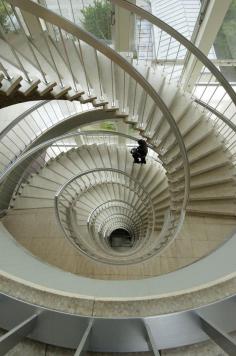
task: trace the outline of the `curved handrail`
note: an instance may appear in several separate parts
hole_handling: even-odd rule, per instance
[[[100,224],[98,228],[98,234],[100,234],[106,238],[106,231],[109,230],[113,229],[114,226],[120,227],[120,223],[123,223],[122,229],[125,225],[129,227],[129,231],[132,231],[133,235],[137,233],[137,228],[132,228],[132,224],[133,226],[135,223],[135,221],[131,218],[128,219],[127,215],[123,213],[113,213],[115,214],[111,214],[106,220],[101,223]],[[111,221],[115,219],[113,218],[116,218],[116,221]],[[107,227],[105,226],[108,225]],[[104,230],[105,228],[105,232]]]
[[[87,222],[88,226],[89,224],[93,224],[93,220],[92,222],[89,220],[93,219],[93,215],[94,215],[96,211],[96,215],[97,214],[97,210],[101,209],[102,206],[105,205],[112,203],[120,203],[130,206],[132,209],[133,210],[137,212],[137,210],[135,206],[134,205],[127,202],[125,202],[122,200],[116,199],[112,199],[114,200],[109,200],[101,204],[92,210],[88,217]]]
[[[122,205],[123,203],[124,208],[127,209],[129,208],[134,213],[137,215],[142,226],[143,224],[144,226],[143,217],[144,213],[140,214],[137,209],[135,205],[124,201],[119,199],[112,199],[114,200],[109,200],[99,205],[95,208],[92,210],[87,219],[87,226],[88,230],[92,235],[93,231],[93,227],[96,223],[96,221],[98,214],[99,214],[106,209],[106,205],[109,209],[109,207],[117,206],[115,207],[122,207]],[[148,217],[149,216],[146,211],[144,216]],[[121,205],[118,205],[118,203],[121,204]]]
[[[18,116],[5,127],[0,133],[0,140],[17,124],[23,119],[34,111],[38,109],[40,107],[49,102],[51,100],[43,100],[38,102],[30,108],[26,110],[21,114]]]
[[[124,228],[125,226],[125,230],[130,231],[131,238],[135,241],[132,246],[133,247],[135,246],[135,242],[137,243],[139,239],[141,228],[141,222],[137,216],[134,218],[133,216],[129,216],[125,213],[125,209],[122,213],[118,210],[111,214],[104,220],[97,224],[97,234],[98,236],[102,236],[104,240],[101,241],[105,246],[114,226],[116,225],[118,229],[119,228]]]
[[[153,25],[157,27],[171,36],[181,44],[188,50],[189,50],[191,54],[195,55],[198,60],[209,69],[209,70],[218,80],[224,88],[231,98],[236,106],[236,94],[224,76],[204,53],[200,50],[190,41],[186,38],[179,32],[162,20],[148,11],[134,4],[127,0],[109,0],[114,4],[135,14],[146,20]],[[61,12],[60,11],[60,15],[63,16]]]
[[[43,143],[29,150],[24,153],[5,170],[0,176],[0,184],[12,171],[13,170],[23,162],[38,152],[45,148],[49,146],[58,140],[62,140],[68,138],[78,136],[90,136],[92,137],[100,135],[107,136],[115,136],[124,137],[130,140],[137,142],[138,138],[133,137],[129,135],[117,132],[113,132],[100,130],[91,130],[89,131],[82,131],[74,133],[72,133],[57,137]],[[154,149],[153,148],[149,143],[148,146],[150,149]],[[155,158],[155,161],[159,162],[158,159]],[[16,184],[20,185],[16,181],[15,185]]]
[[[195,99],[194,101],[211,112],[227,125],[234,131],[236,132],[236,125],[224,115],[220,112],[211,106],[202,101],[198,99]]]
[[[74,176],[62,185],[55,195],[56,199],[58,199],[62,193],[66,188],[69,185],[75,180],[76,180],[85,175],[92,173],[104,171],[111,172],[119,173],[126,176],[127,177],[131,180],[138,184],[142,189],[144,191],[148,198],[151,203],[153,216],[154,216],[154,212],[155,210],[153,204],[152,204],[150,195],[146,190],[143,184],[140,183],[137,179],[130,176],[131,175],[119,169],[111,168],[95,168],[97,169],[89,170],[85,171],[79,174]]]
[[[167,33],[174,38],[189,50],[193,54],[197,57],[197,59],[201,62],[208,68],[210,72],[214,74],[226,91],[236,106],[236,94],[235,92],[224,76],[202,51],[198,49],[195,45],[176,30],[160,19],[149,12],[126,0],[111,0],[112,2],[125,9],[143,18],[159,28]]]
[[[89,135],[94,136],[95,134],[99,135],[109,135],[107,136],[114,135],[123,136],[133,140],[135,141],[139,140],[136,138],[132,138],[132,136],[126,135],[125,134],[106,131],[82,131],[80,132],[72,133],[57,137],[47,141],[33,148],[26,152],[21,156],[13,163],[6,170],[0,177],[0,183],[4,180],[5,180],[8,175],[15,169],[22,164],[24,165],[25,161],[30,160],[32,156],[33,157],[37,157],[37,153],[42,153],[43,149],[47,148],[57,141],[63,140],[69,138],[86,135],[86,134]],[[170,239],[166,239],[166,242],[162,241],[162,245],[164,242],[164,245],[169,242],[172,238]],[[173,222],[169,221],[170,225]],[[165,239],[165,236],[162,238]],[[173,235],[174,237],[177,235]],[[181,215],[182,217],[182,212]]]
[[[24,118],[32,113],[40,107],[48,103],[53,101],[54,102],[53,100],[43,100],[38,102],[18,116],[5,127],[0,133],[0,140],[13,128],[24,119]],[[135,138],[135,137],[118,132],[114,132],[114,135],[126,138],[138,142],[139,138]],[[92,137],[93,133],[96,135],[98,133],[103,133],[106,131],[96,130],[91,130],[86,133],[87,136],[90,136],[90,132]],[[153,147],[151,144],[147,143],[148,148],[153,149]],[[75,116],[82,113],[79,111],[76,113],[72,115]],[[69,113],[67,117],[67,119],[71,117],[71,113]],[[161,161],[160,160],[155,158],[157,162],[161,163]],[[111,136],[112,136],[113,131],[109,131]]]
[[[42,113],[39,113],[39,117],[40,121],[37,121],[38,117],[34,118],[32,115],[34,111],[28,116],[22,118],[23,121],[19,121],[19,125],[13,126],[12,131],[11,128],[0,141],[0,155],[4,156],[6,162],[2,163],[3,168],[1,168],[1,172],[5,170],[7,166],[17,159],[19,156],[31,148],[42,142],[50,138],[52,133],[57,131],[62,124],[62,128],[68,121],[67,132],[71,132],[75,129],[82,125],[96,121],[106,119],[110,120],[115,118],[116,116],[115,112],[104,112],[101,110],[96,108],[85,110],[82,109],[75,112],[71,112],[68,110],[66,114],[62,111],[59,113],[63,116],[58,115],[56,116],[54,111],[54,117],[58,121],[54,122],[51,120],[44,120]],[[33,132],[35,137],[31,138],[25,129],[21,124],[29,118],[29,122],[25,122],[31,134]],[[14,149],[12,149],[12,145],[8,146],[3,141],[5,137],[9,138],[13,145]],[[60,110],[60,101],[51,100],[53,101],[48,101],[49,104],[53,103],[53,106],[55,110],[54,104],[56,103]],[[1,151],[1,145],[5,146],[5,148],[9,150],[9,154],[4,153],[5,150]],[[90,119],[89,117],[91,113],[93,117],[93,113],[97,113],[96,118]],[[20,144],[23,144],[24,148],[17,144],[19,137],[20,139]],[[35,123],[36,128],[40,129],[38,131],[33,129]],[[71,119],[74,123],[71,128],[70,123]],[[40,107],[44,108],[48,104],[46,103]],[[16,137],[16,142],[12,138],[11,134],[13,134],[13,138]],[[26,141],[24,138],[24,132],[26,137]],[[47,112],[48,117],[51,114]],[[23,134],[21,139],[21,133]],[[35,110],[38,111],[37,107]],[[32,128],[31,125],[31,120],[32,122]]]
[[[0,184],[4,180],[7,175],[11,173],[14,169],[27,159],[34,155],[36,153],[45,148],[49,146],[55,142],[61,140],[77,136],[82,136],[84,135],[89,136],[93,136],[101,134],[102,135],[108,136],[112,135],[116,136],[120,136],[137,142],[139,139],[129,135],[118,132],[99,130],[88,130],[90,131],[86,131],[74,132],[62,135],[44,142],[35,147],[32,148],[23,154],[4,171],[0,176]],[[149,148],[155,151],[155,150],[151,144],[147,144]]]
[[[125,59],[114,50],[108,46],[103,42],[70,21],[56,14],[52,11],[29,0],[8,0],[14,7],[18,7],[23,10],[28,12],[33,15],[41,18],[71,34],[88,44],[110,59],[127,73],[137,82],[159,107],[168,123],[172,129],[178,143],[182,157],[185,175],[185,181],[183,203],[183,209],[185,210],[189,199],[190,181],[190,171],[187,153],[183,139],[177,124],[168,108],[156,91],[148,81]]]
[[[127,177],[137,183],[137,180],[129,175],[129,174],[119,169],[109,168],[98,168],[91,170],[87,170],[79,174],[72,177],[66,182],[61,186],[55,195],[54,201],[57,220],[61,228],[69,242],[73,244],[76,248],[79,248],[82,253],[87,255],[87,256],[96,260],[97,260],[97,258],[86,253],[86,251],[81,250],[79,247],[71,238],[67,233],[63,225],[60,217],[59,208],[59,201],[60,197],[65,189],[72,183],[76,180],[80,178],[89,174],[92,174],[96,172],[112,172],[119,173],[126,176]],[[152,212],[152,218],[154,222],[155,220],[155,208],[154,208],[152,200],[149,193],[148,193],[143,185],[139,181],[138,184],[140,186],[147,196],[149,200]],[[134,254],[138,252],[142,247],[142,245],[140,245],[138,251],[137,250],[131,253],[128,253],[129,258],[130,257]],[[121,256],[119,253],[115,254],[113,251],[113,255],[116,255],[120,260],[121,262],[121,257],[125,257],[126,253]],[[152,225],[150,235],[149,233],[148,240],[149,240],[153,231],[154,227],[154,225]],[[132,261],[127,261],[125,260],[126,263],[135,263]],[[113,261],[111,262],[114,264],[117,262]],[[147,241],[146,239],[145,244]]]
[[[235,165],[236,164],[235,157],[236,149],[236,139],[235,135],[236,131],[236,124],[229,119],[223,114],[211,106],[205,103],[198,99],[195,99],[195,102],[200,105],[214,115],[216,119],[215,122],[218,127],[218,131],[221,133],[222,131],[222,136],[224,140],[225,145],[228,149],[231,155],[231,159],[233,164]]]

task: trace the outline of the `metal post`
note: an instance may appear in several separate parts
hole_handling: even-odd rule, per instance
[[[93,324],[94,320],[92,319],[90,319],[88,324],[87,328],[86,328],[82,338],[74,355],[75,356],[77,356],[84,355],[82,354],[88,350],[89,342],[89,337]]]
[[[0,338],[0,356],[4,355],[17,344],[32,331],[35,326],[37,318],[38,318],[38,314],[35,314],[30,317],[18,325],[2,336]]]
[[[148,339],[148,343],[151,351],[152,351],[154,356],[160,356],[160,354],[156,344],[155,339],[153,335],[150,327],[146,321],[144,319],[144,324],[146,331]]]
[[[229,355],[231,356],[235,356],[236,354],[236,341],[212,323],[205,318],[206,317],[199,316],[200,324],[203,331],[222,349]]]

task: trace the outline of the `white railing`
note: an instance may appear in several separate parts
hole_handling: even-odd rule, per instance
[[[235,116],[236,95],[235,91],[225,78],[217,67],[192,43],[179,32],[157,17],[141,8],[127,1],[121,0],[111,0],[115,5],[120,6],[128,12],[133,12],[138,16],[148,21],[161,31],[164,36],[165,33],[166,51],[165,50],[166,55],[164,61],[160,67],[157,62],[156,65],[167,77],[171,81],[176,81],[177,85],[185,89],[192,85],[191,80],[191,73],[185,73],[185,64],[183,67],[183,71],[180,77],[175,77],[175,72],[179,70],[178,68],[179,64],[178,60],[180,51],[185,51],[185,55],[184,58],[186,59],[190,56],[193,63],[191,70],[192,72],[200,66],[202,69],[200,76],[197,81],[193,92],[193,96],[216,109],[230,119]],[[173,57],[171,54],[171,48],[173,42],[177,48],[174,52]],[[206,71],[211,74],[205,78]],[[202,88],[199,88],[199,84],[203,82]],[[170,58],[173,62],[169,62]]]
[[[174,118],[163,100],[150,83],[146,77],[146,79],[138,72],[136,68],[120,55],[102,42],[69,21],[57,15],[49,10],[27,0],[9,0],[9,3],[13,5],[17,10],[21,9],[29,13],[34,16],[36,21],[40,18],[41,23],[46,29],[52,26],[56,31],[54,31],[55,41],[61,41],[62,48],[66,47],[65,43],[69,38],[78,50],[78,65],[79,63],[86,79],[88,74],[83,54],[83,46],[88,45],[93,51],[97,59],[96,64],[96,81],[94,81],[98,94],[100,91],[100,100],[103,101],[105,95],[109,97],[109,101],[112,107],[116,107],[116,86],[114,75],[114,68],[119,68],[121,74],[123,78],[123,90],[119,90],[120,100],[119,107],[122,114],[127,115],[127,98],[126,96],[128,84],[133,81],[135,84],[134,99],[129,109],[134,115],[140,116],[140,126],[145,121],[144,116],[150,114],[149,108],[153,114],[153,107],[158,108],[165,119],[175,137],[179,152],[177,157],[182,161],[182,165],[178,167],[183,173],[185,183],[183,187],[182,198],[182,206],[185,211],[188,200],[190,181],[189,167],[187,155],[183,140]],[[101,81],[101,73],[100,66],[102,62],[108,63],[107,72],[110,72],[111,84],[109,90],[105,93],[103,86],[105,83]],[[67,50],[64,51],[64,58],[68,69],[68,73],[71,74],[72,82],[77,85],[74,81],[75,74],[71,69],[70,57]],[[138,90],[144,93],[144,101],[140,113],[140,105],[137,105],[135,95]],[[49,36],[45,41],[47,42],[51,37]],[[88,87],[88,95],[92,95],[91,94]],[[160,148],[164,150],[165,146]],[[148,109],[146,105],[148,101]],[[56,65],[55,60],[53,63]]]
[[[71,117],[93,109],[92,104],[80,104],[79,102],[59,101],[42,101],[37,103],[31,108],[27,110],[12,121],[0,132],[0,171],[4,171],[8,165],[12,163],[21,154],[28,149],[44,134],[49,130],[55,128],[58,124]]]
[[[90,135],[95,136],[95,132],[90,132],[88,131],[68,134],[45,142],[31,149],[22,155],[12,164],[7,168],[0,178],[0,183],[3,186],[1,204],[1,208],[7,207],[12,196],[17,196],[22,184],[27,184],[29,176],[40,171],[44,166],[50,164],[50,161],[56,158],[59,158],[62,152],[67,152],[71,144],[73,147],[77,144],[77,137],[85,135]],[[175,238],[183,222],[184,212],[181,207],[175,208],[171,205],[174,203],[175,197],[171,197],[169,204],[169,212],[165,218],[165,223],[158,239],[157,239],[155,234],[147,234],[151,242],[148,246],[149,250],[146,255],[142,255],[142,259],[149,258],[163,249]],[[68,173],[72,175],[72,180],[75,179],[73,171],[66,169],[67,174],[65,176],[62,172],[58,174],[68,182]],[[110,135],[110,132],[96,132],[100,137]],[[179,185],[182,185],[182,178],[180,177]],[[153,223],[150,226],[151,229],[155,228]],[[126,135],[116,133],[117,135],[126,136]],[[139,183],[139,189],[143,190]],[[100,169],[104,171],[105,167]],[[128,135],[127,138],[132,139]],[[175,187],[177,183],[175,182]]]

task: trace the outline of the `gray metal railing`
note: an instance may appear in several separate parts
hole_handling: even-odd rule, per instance
[[[84,253],[97,260],[108,263],[115,264],[129,264],[137,262],[150,257],[150,253],[155,242],[152,237],[155,221],[155,211],[151,197],[145,190],[144,186],[138,181],[119,169],[109,168],[99,168],[81,173],[67,181],[57,192],[55,196],[55,205],[57,218],[65,234],[69,240],[71,242]],[[117,208],[113,211],[112,206],[108,205],[107,217],[103,216],[101,220],[97,222],[97,215],[95,218],[93,210],[92,214],[94,221],[88,221],[88,230],[91,234],[84,238],[80,235],[80,231],[73,230],[71,220],[71,211],[85,191],[89,191],[90,188],[97,184],[105,184],[114,184],[120,186],[124,186],[134,193],[139,199],[138,209],[145,207],[147,215],[149,211],[148,223],[142,225],[136,213],[130,215],[131,210],[126,208],[126,214],[120,212]],[[132,231],[135,242],[134,250],[121,253],[116,253],[107,247],[106,242],[114,226],[121,226]],[[102,200],[102,212],[104,213],[106,205],[106,201]],[[96,212],[98,213],[101,208],[101,201],[98,205]],[[148,250],[148,256],[145,256],[145,250]],[[92,204],[88,209],[92,210]],[[122,220],[117,218],[122,216]],[[147,245],[147,241],[151,243]],[[91,245],[95,243],[94,247]]]
[[[232,156],[231,155],[231,160],[234,166],[236,165],[236,118],[234,119],[230,119],[214,108],[202,101],[197,99],[195,99],[196,102],[204,108],[202,109],[206,109],[205,112],[208,117],[209,121],[213,121],[215,127],[216,127],[217,131],[222,137],[224,139],[224,143],[227,148]]]
[[[177,84],[185,89],[187,89],[190,84],[192,76],[191,75],[197,66],[201,66],[202,68],[200,76],[195,84],[193,96],[196,96],[198,100],[204,101],[208,105],[212,106],[213,108],[217,109],[231,120],[235,117],[236,94],[234,90],[217,67],[212,63],[210,59],[203,53],[191,42],[180,33],[166,23],[150,13],[133,4],[128,1],[120,0],[110,0],[115,4],[130,12],[132,12],[144,19],[148,21],[168,36],[169,40],[167,43],[166,60],[170,58],[169,52],[171,47],[167,45],[174,41],[179,47],[179,51],[183,49],[187,50],[185,57],[191,56],[193,63],[190,73],[185,73],[186,66],[184,66],[184,70],[180,78],[177,78]],[[173,74],[178,63],[176,58],[174,56],[172,67],[169,74],[166,70],[165,62],[162,69],[171,82],[174,79]],[[199,84],[202,80],[206,81],[201,90],[199,88]],[[211,74],[204,80],[204,74],[206,70]],[[209,83],[214,85],[213,90],[209,88]]]
[[[87,112],[93,108],[91,104],[81,104],[77,102],[57,101],[48,101],[47,100],[38,102],[30,108],[26,110],[9,123],[0,133],[0,171],[4,171],[8,165],[12,163],[21,154],[31,147],[44,134],[48,131],[56,127],[58,124],[71,117],[82,113]]]

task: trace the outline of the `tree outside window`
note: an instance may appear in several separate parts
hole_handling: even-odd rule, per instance
[[[214,44],[214,48],[218,59],[236,59],[236,42],[235,38],[236,30],[236,0],[233,0],[226,15],[222,25],[218,33]],[[221,70],[228,80],[232,81],[236,81],[236,72],[235,68],[231,67],[221,67]]]
[[[12,10],[8,4],[1,2],[0,5],[0,23],[3,29],[7,32],[9,31],[11,26],[10,25],[10,20],[9,15],[13,14],[12,13]]]
[[[83,16],[82,22],[86,30],[91,33],[98,38],[108,41],[111,40],[111,14],[112,10],[110,2],[105,0],[94,0],[93,6],[92,4],[80,11]]]

